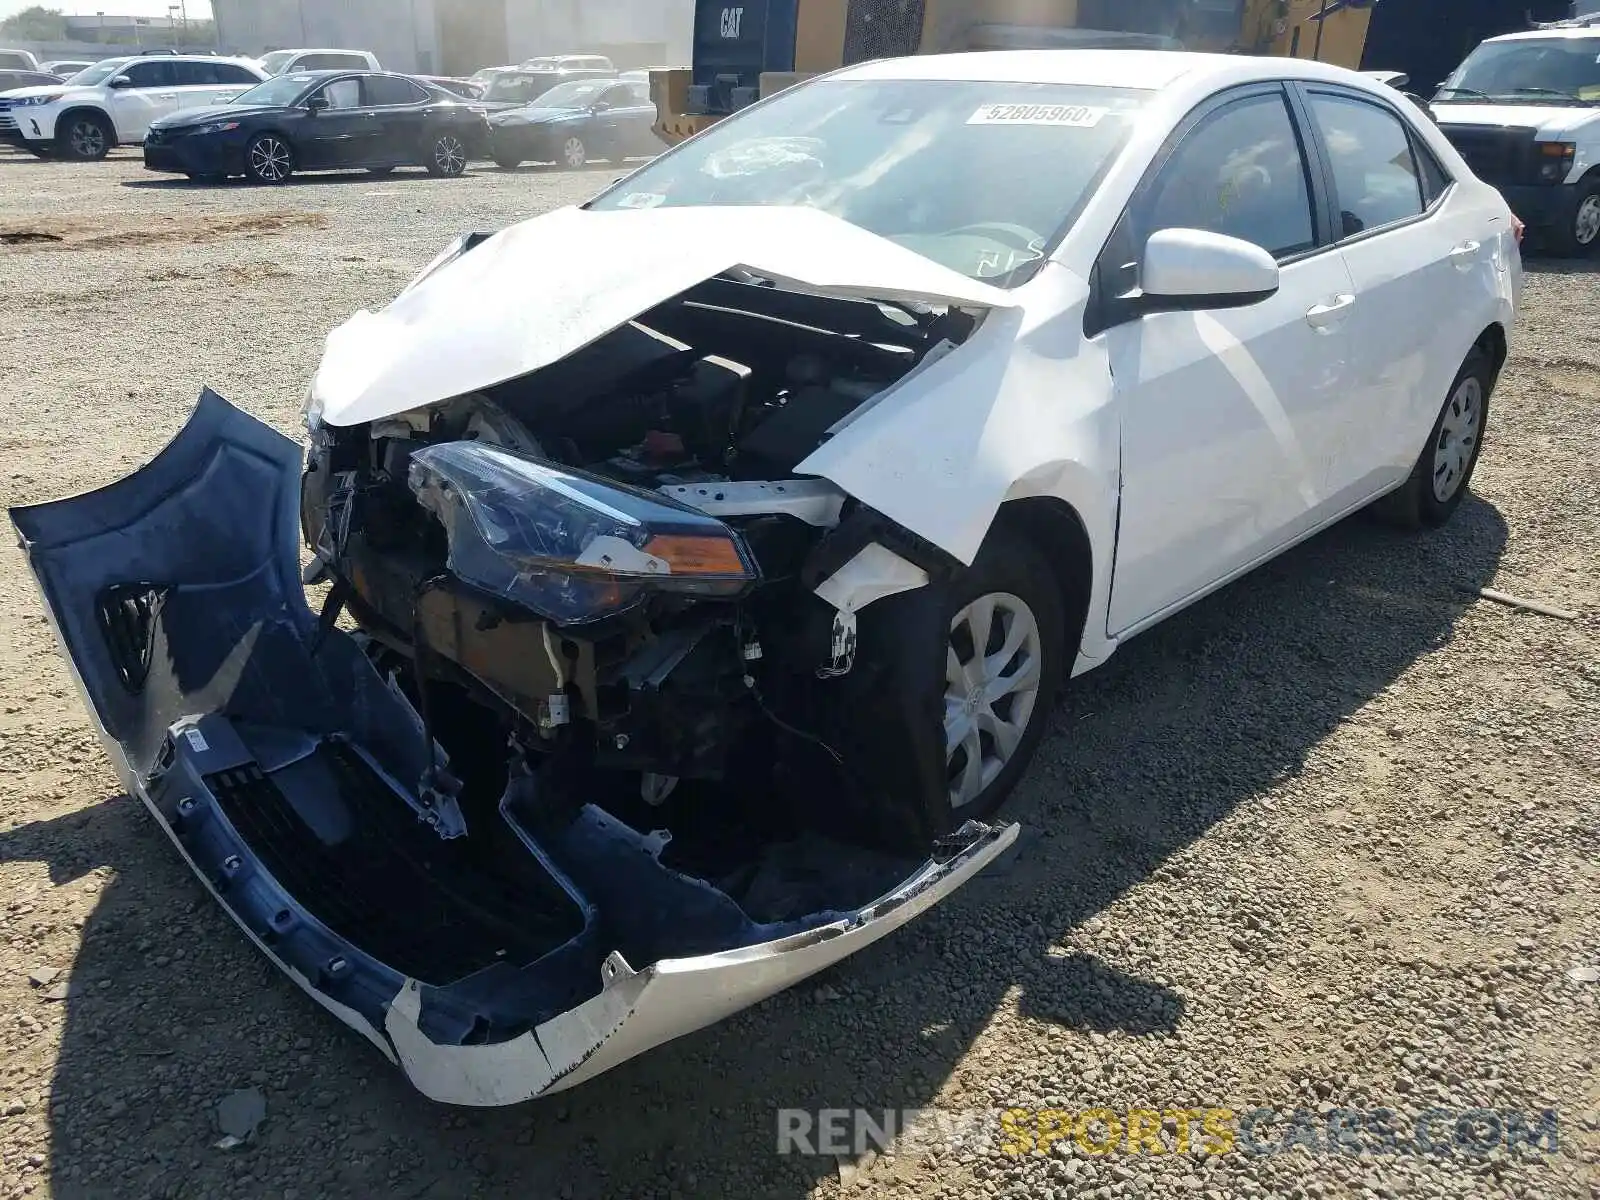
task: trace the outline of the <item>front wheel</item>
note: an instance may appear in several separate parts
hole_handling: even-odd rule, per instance
[[[91,112],[70,113],[62,122],[63,128],[58,128],[56,140],[57,150],[63,157],[77,161],[98,161],[104,159],[116,141],[109,122],[103,115]]]
[[[290,178],[294,170],[294,155],[289,145],[281,138],[274,134],[262,134],[252,141],[246,153],[246,170],[250,178],[256,182],[268,185],[281,185]]]
[[[947,792],[954,822],[991,815],[1015,788],[1042,739],[1051,704],[1062,682],[1066,648],[1064,605],[1053,570],[1031,543],[998,530],[989,538],[972,567],[954,587],[946,650],[944,717]]]
[[[1549,248],[1558,255],[1564,257],[1588,257],[1600,250],[1600,180],[1590,178],[1574,186],[1574,198],[1566,219],[1557,223],[1549,232]]]
[[[461,139],[453,133],[444,133],[433,140],[427,154],[425,165],[429,173],[437,177],[458,177],[465,173],[467,162],[467,150]]]
[[[585,168],[589,161],[589,151],[582,138],[576,135],[569,135],[562,144],[561,159],[563,166],[570,170],[579,170]]]
[[[1468,356],[1452,384],[1446,400],[1410,476],[1402,486],[1379,501],[1374,512],[1392,524],[1409,529],[1438,528],[1447,522],[1464,499],[1481,450],[1495,378],[1494,364],[1483,350],[1475,348]]]

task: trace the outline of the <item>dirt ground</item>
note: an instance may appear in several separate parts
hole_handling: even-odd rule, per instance
[[[929,916],[823,978],[561,1096],[507,1110],[465,1112],[433,1105],[264,962],[202,891],[140,807],[121,793],[60,664],[20,553],[0,562],[0,1197],[756,1197],[849,1196],[1600,1197],[1600,985],[1568,972],[1600,963],[1600,364],[1600,273],[1533,265],[1520,337],[1496,397],[1474,493],[1447,531],[1413,539],[1352,520],[1135,642],[1069,692],[1034,769],[1007,812],[1025,827],[1020,851]],[[148,178],[130,157],[80,167],[0,153],[0,499],[15,505],[98,487],[144,462],[175,432],[204,384],[291,434],[326,332],[359,307],[384,302],[455,233],[499,225],[589,195],[609,176],[538,171],[318,179],[280,189],[200,188]],[[949,1148],[854,1163],[777,1153],[777,1109],[869,1108],[1341,1110],[1447,1111],[1556,1112],[1558,1149],[1345,1154],[1324,1144],[1270,1155],[1177,1150],[1099,1156],[1065,1138],[1041,1155]],[[218,1150],[217,1103],[249,1087],[266,1097],[267,1117],[247,1146]],[[1474,599],[1485,584],[1575,612],[1566,622]]]

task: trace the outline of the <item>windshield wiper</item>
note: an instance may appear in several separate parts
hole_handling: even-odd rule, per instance
[[[1581,101],[1582,98],[1574,93],[1564,90],[1545,87],[1519,87],[1511,90],[1516,94],[1551,96],[1573,101]]]
[[[1466,96],[1492,102],[1493,98],[1487,93],[1477,89],[1460,87],[1441,87],[1436,95],[1436,99],[1443,96],[1447,93]]]

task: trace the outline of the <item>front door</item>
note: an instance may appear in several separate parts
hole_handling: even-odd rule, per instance
[[[300,166],[309,169],[331,168],[355,165],[366,160],[368,146],[375,130],[376,120],[362,105],[360,78],[352,76],[331,81],[315,94],[326,98],[329,105],[303,122],[296,149]]]
[[[1282,288],[1274,297],[1253,306],[1215,311],[1152,314],[1104,332],[1122,425],[1122,495],[1108,630],[1113,635],[1142,628],[1306,531],[1329,511],[1325,439],[1344,420],[1350,344],[1347,322],[1357,303],[1348,269],[1315,215],[1307,160],[1286,95],[1274,86],[1224,94],[1187,121],[1165,161],[1138,194],[1102,259],[1102,279],[1115,279],[1122,264],[1134,263],[1148,235],[1165,228],[1197,228],[1254,241],[1279,258]]]
[[[112,90],[111,107],[118,141],[126,144],[141,142],[155,119],[178,110],[179,100],[173,63],[159,60],[149,60],[132,63],[123,73],[130,81],[130,85]]]

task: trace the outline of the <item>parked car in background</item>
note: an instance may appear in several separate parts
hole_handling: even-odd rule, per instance
[[[1389,87],[1309,59],[1102,50],[971,53],[869,61],[796,85],[713,126],[582,205],[456,239],[394,298],[331,331],[304,406],[309,449],[207,391],[182,432],[144,469],[97,492],[10,511],[51,618],[119,777],[259,950],[437,1101],[488,1107],[570,1087],[828,968],[938,904],[1013,845],[1019,828],[996,812],[1027,771],[1062,687],[1167,618],[1369,504],[1411,530],[1443,526],[1465,499],[1515,323],[1523,273],[1509,210],[1431,123]],[[293,370],[275,345],[226,351],[233,369]],[[1451,552],[1415,552],[1450,581]],[[332,584],[319,620],[303,584]]]
[[[20,49],[0,48],[0,69],[37,72],[42,69],[40,62],[32,52]]]
[[[572,82],[594,79],[611,80],[615,78],[613,73],[596,69],[582,69],[571,71],[517,69],[497,72],[484,89],[479,102],[490,112],[519,108],[535,102],[554,88]]]
[[[568,169],[581,169],[594,160],[617,160],[661,151],[662,146],[653,131],[655,107],[650,101],[648,84],[599,79],[568,82],[548,91],[531,105],[490,114],[491,155],[502,169],[514,169],[525,161],[555,162]]]
[[[584,54],[564,54],[560,55],[537,56],[523,61],[521,68],[525,70],[583,71],[595,71],[614,75],[616,71],[613,62],[607,56]]]
[[[481,88],[485,88],[499,73],[514,71],[518,69],[513,63],[508,65],[486,67],[478,70],[469,77],[469,81]]]
[[[0,69],[0,94],[13,90],[27,87],[46,86],[63,82],[63,77],[54,73],[39,71],[28,71],[5,69]]]
[[[1581,23],[1495,37],[1482,42],[1442,84],[1432,99],[1432,110],[1443,131],[1479,177],[1499,189],[1541,245],[1555,254],[1574,257],[1600,254],[1600,26]]]
[[[94,65],[92,60],[55,60],[43,63],[41,69],[45,71],[59,76],[65,79]]]
[[[461,98],[474,100],[480,98],[483,90],[481,86],[468,79],[434,76],[411,76],[423,83],[440,89]]]
[[[296,172],[360,169],[382,174],[401,166],[422,166],[432,175],[452,177],[464,174],[469,158],[484,156],[488,140],[484,113],[467,102],[395,73],[304,72],[277,76],[227,104],[182,112],[153,123],[144,142],[144,162],[148,170],[184,174],[198,181],[217,182],[237,174],[262,184],[283,184]]]
[[[334,70],[359,70],[380,71],[382,68],[376,55],[370,52],[328,48],[315,49],[283,49],[267,53],[257,61],[268,76],[309,71]]]
[[[157,54],[109,58],[61,84],[24,88],[0,97],[0,136],[42,157],[55,156],[84,161],[104,158],[113,146],[140,143],[154,120],[186,108],[225,103],[268,78],[253,62],[212,56]]]

